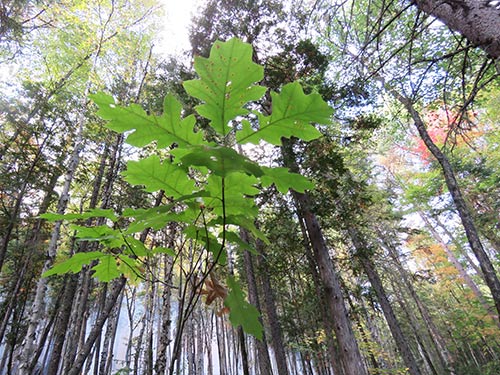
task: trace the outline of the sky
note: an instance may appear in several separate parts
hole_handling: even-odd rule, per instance
[[[160,3],[163,5],[165,14],[164,19],[163,30],[161,38],[158,44],[158,48],[157,52],[163,55],[175,54],[176,52],[180,52],[189,48],[189,43],[188,34],[191,16],[203,2],[200,0],[160,0]]]

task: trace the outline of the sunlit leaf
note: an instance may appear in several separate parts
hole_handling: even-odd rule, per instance
[[[231,173],[239,172],[243,172],[257,176],[261,176],[263,173],[260,166],[250,160],[246,157],[238,153],[232,148],[216,146],[217,147],[203,146],[196,147],[192,147],[187,150],[178,151],[176,150],[172,151],[172,154],[177,156],[184,165],[189,166],[201,166],[206,167],[216,175],[224,177]]]
[[[166,196],[170,196],[176,198],[192,193],[194,189],[194,181],[190,179],[185,170],[167,160],[162,162],[156,154],[138,161],[129,161],[127,164],[127,170],[122,173],[128,182],[134,185],[143,185],[145,191],[152,192],[163,190]]]
[[[118,269],[116,259],[113,255],[107,255],[100,258],[98,264],[91,269],[95,271],[93,275],[95,277],[102,282],[108,282],[114,279],[120,277],[121,273]]]
[[[107,255],[101,252],[92,252],[78,253],[67,259],[55,265],[49,270],[44,273],[41,277],[47,277],[53,275],[61,275],[69,272],[76,273],[80,271],[84,265],[89,264],[93,261],[101,258],[107,256]]]
[[[91,209],[91,210],[84,212],[80,214],[75,213],[65,214],[46,213],[39,216],[40,218],[45,219],[51,221],[66,220],[71,221],[69,220],[85,219],[97,217],[103,217],[115,222],[118,218],[114,211],[110,209]]]
[[[141,106],[134,104],[127,106],[121,106],[115,103],[114,99],[111,96],[101,93],[89,96],[99,107],[97,114],[102,118],[109,121],[106,126],[115,131],[121,133],[132,131],[127,138],[127,143],[137,147],[142,147],[156,140],[158,147],[163,148],[175,143],[179,145],[194,145],[202,143],[202,133],[194,132],[195,119],[192,115],[182,119],[181,116],[182,108],[180,103],[171,95],[167,95],[164,101],[164,113],[160,116],[148,115]]]
[[[256,64],[252,61],[252,47],[238,39],[234,38],[226,42],[216,41],[211,50],[209,58],[196,57],[194,67],[200,78],[184,82],[184,87],[190,95],[203,101],[205,103],[196,107],[198,113],[211,121],[211,125],[217,133],[225,136],[231,129],[227,124],[238,116],[247,114],[248,110],[242,107],[248,102],[260,99],[266,91],[265,87],[252,85],[263,78],[263,67]]]
[[[238,143],[252,143],[257,144],[261,139],[275,145],[280,145],[282,137],[289,138],[293,136],[303,140],[308,141],[318,138],[322,135],[311,123],[325,124],[329,124],[333,110],[323,100],[319,94],[315,93],[306,95],[298,82],[285,85],[282,89],[280,93],[271,92],[272,102],[272,113],[269,117],[257,112],[256,114],[259,120],[259,129],[255,131],[251,131],[248,123],[243,129],[237,133],[237,139]]]
[[[272,168],[262,167],[265,174],[261,178],[262,186],[266,187],[274,184],[276,188],[281,194],[286,194],[290,188],[301,193],[305,192],[305,190],[314,188],[314,184],[308,179],[300,174],[294,173],[289,172],[287,168],[278,168],[280,167]]]

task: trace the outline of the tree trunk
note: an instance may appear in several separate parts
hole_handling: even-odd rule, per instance
[[[454,375],[455,372],[452,358],[440,333],[433,321],[425,305],[421,301],[416,292],[410,280],[408,279],[406,270],[403,267],[399,259],[396,249],[389,243],[384,243],[399,272],[399,275],[415,303],[423,320],[437,351],[444,368],[450,375]]]
[[[348,231],[357,253],[357,258],[366,274],[376,294],[393,337],[400,352],[404,362],[408,370],[411,375],[421,375],[420,370],[411,351],[410,347],[400,327],[399,323],[388,299],[380,278],[372,262],[368,260],[365,254],[368,250],[368,246],[364,242],[364,241],[353,227],[350,227]]]
[[[244,257],[245,274],[248,286],[248,294],[249,302],[256,307],[259,312],[261,312],[260,300],[259,299],[254,269],[252,256],[249,251],[245,250],[243,255]],[[257,348],[258,358],[258,364],[261,375],[271,375],[272,371],[271,362],[267,345],[267,341],[265,332],[263,332],[262,340],[256,340],[255,344]],[[245,229],[241,229],[240,235],[243,241],[249,243],[249,234]],[[260,315],[259,319],[262,324],[262,318]]]
[[[277,313],[273,290],[269,278],[269,271],[265,257],[264,244],[261,240],[257,239],[256,242],[256,249],[258,253],[257,259],[257,263],[260,270],[260,279],[262,283],[262,287],[264,296],[265,308],[268,318],[270,327],[272,344],[275,354],[277,369],[279,375],[288,375],[288,371],[287,366],[285,350],[283,342],[281,327]]]
[[[500,283],[490,259],[485,251],[481,242],[471,215],[461,192],[452,167],[447,157],[435,144],[431,138],[421,117],[410,100],[394,90],[390,90],[391,94],[404,105],[410,114],[413,120],[422,140],[441,166],[447,186],[462,222],[469,244],[478,261],[484,276],[485,281],[491,292],[497,310],[500,315]]]
[[[79,375],[83,367],[85,361],[88,357],[104,325],[116,304],[119,296],[122,292],[126,283],[126,279],[122,277],[113,282],[112,290],[108,299],[104,310],[98,317],[94,325],[87,338],[83,347],[79,352],[72,367],[68,372],[67,375]]]
[[[54,336],[54,345],[50,357],[47,375],[57,375],[59,367],[61,363],[61,357],[64,343],[71,314],[75,292],[75,290],[78,284],[78,275],[72,274],[65,277],[64,289],[65,291],[62,299],[61,306],[55,327]]]
[[[320,227],[315,215],[311,212],[309,198],[306,194],[294,192],[293,195],[297,203],[299,212],[305,222],[311,244],[318,267],[330,313],[334,319],[334,329],[336,334],[336,338],[340,349],[340,357],[346,375],[365,375],[367,374],[348,316],[347,310],[345,305],[339,280],[333,264]]]
[[[121,309],[124,293],[121,293],[117,302],[112,311],[110,318],[108,319],[105,337],[104,340],[103,347],[101,351],[101,361],[99,371],[99,375],[110,375],[111,373],[112,363],[114,355],[114,344],[118,327],[118,321],[119,323]]]
[[[324,291],[325,298],[328,305],[329,311],[334,320],[334,328],[338,345],[340,349],[340,357],[345,375],[367,375],[367,371],[364,365],[362,357],[349,319],[338,276],[331,258],[329,252],[325,239],[316,216],[311,210],[310,197],[306,194],[293,191],[292,193],[297,207],[297,211],[300,217],[304,221],[308,236],[318,268]],[[297,167],[291,141],[285,140],[282,149],[282,154],[285,161],[285,165],[293,172],[299,172]]]
[[[437,18],[453,30],[458,32],[470,41],[473,45],[481,48],[495,59],[500,57],[500,9],[497,2],[485,0],[415,0],[414,3],[420,10]]]
[[[155,371],[157,375],[163,375],[165,372],[167,361],[167,348],[171,341],[170,337],[171,319],[170,313],[171,303],[171,289],[170,285],[172,281],[172,257],[168,256],[165,256],[165,284],[163,285],[162,298],[161,324],[161,328],[158,339],[159,344],[155,364]],[[173,233],[170,234],[173,240]]]
[[[334,335],[333,321],[335,320],[330,315],[330,311],[327,306],[328,304],[325,298],[325,296],[321,288],[321,279],[318,272],[317,265],[312,253],[308,239],[307,231],[304,224],[303,220],[299,220],[299,224],[304,240],[304,247],[310,270],[314,283],[316,295],[320,304],[320,309],[324,327],[327,333],[326,336],[329,355],[331,364],[335,372],[335,375],[343,375],[343,369],[338,360],[338,348],[335,346],[333,334]]]

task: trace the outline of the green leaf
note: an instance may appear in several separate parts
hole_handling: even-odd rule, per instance
[[[147,210],[146,209],[144,214],[140,214],[137,216],[133,216],[136,220],[132,223],[130,225],[124,233],[128,234],[140,232],[147,228],[151,228],[155,230],[158,230],[165,227],[168,223],[172,222],[181,223],[179,222],[190,223],[196,220],[200,213],[200,209],[198,204],[198,209],[196,209],[189,207],[183,211],[179,212],[166,212],[161,210],[164,206]]]
[[[70,272],[75,273],[80,272],[81,268],[85,265],[91,263],[91,262],[107,255],[101,252],[87,252],[83,253],[78,253],[67,259],[55,265],[50,269],[43,274],[42,277],[47,277],[53,275],[59,275],[64,274]]]
[[[160,190],[164,190],[166,196],[170,196],[176,198],[193,193],[194,187],[194,181],[189,178],[185,170],[169,161],[165,161],[161,162],[159,156],[153,155],[150,157],[136,161],[129,161],[127,164],[127,170],[121,173],[125,176],[125,180],[134,185],[143,185],[145,190],[149,192],[154,192]]]
[[[329,124],[333,110],[325,103],[319,94],[313,93],[308,95],[304,94],[302,88],[298,82],[294,82],[284,86],[280,93],[271,93],[272,99],[272,113],[269,117],[256,112],[259,119],[259,129],[252,132],[248,124],[244,125],[242,130],[236,133],[237,142],[241,144],[249,142],[256,144],[262,139],[274,145],[281,145],[281,137],[289,138],[293,136],[303,140],[308,141],[318,138],[322,135],[311,123],[325,124]]]
[[[188,151],[184,149],[182,150],[177,149],[172,151],[172,154],[177,156],[185,166],[199,166],[206,167],[219,176],[224,177],[231,173],[242,172],[254,175],[258,177],[263,174],[261,167],[244,156],[239,154],[232,148],[217,146],[213,147],[205,146],[196,146],[188,149]]]
[[[273,168],[261,167],[265,174],[261,178],[262,185],[265,187],[272,185],[274,183],[277,189],[280,193],[285,194],[291,189],[301,193],[308,189],[313,189],[315,185],[308,179],[300,174],[294,173],[289,172],[287,168],[280,168],[282,167]]]
[[[225,211],[226,216],[237,215],[242,215],[253,218],[257,216],[258,210],[255,205],[254,200],[248,197],[258,194],[259,189],[255,187],[258,183],[258,179],[254,176],[243,173],[230,173],[224,180],[224,186],[225,210],[223,210],[223,205],[222,198],[223,194],[222,189],[223,189],[222,178],[212,174],[207,181],[206,191],[210,193],[210,197],[204,197],[205,206],[212,211],[213,214],[222,217]]]
[[[100,258],[98,264],[91,269],[95,271],[94,275],[97,279],[102,282],[108,282],[121,276],[121,272],[118,269],[116,260],[115,256],[109,254]]]
[[[263,78],[263,67],[252,62],[252,46],[238,39],[234,38],[226,42],[217,41],[212,47],[209,58],[195,57],[194,67],[200,78],[184,82],[184,87],[188,94],[203,101],[205,103],[196,107],[198,113],[211,121],[211,126],[218,133],[224,136],[232,129],[227,124],[238,116],[245,115],[249,112],[243,106],[248,102],[260,99],[267,89],[252,84],[259,81]]]
[[[141,257],[149,255],[149,251],[144,244],[144,243],[137,239],[131,236],[127,236],[125,241],[124,242],[128,245],[126,249],[127,249],[127,252],[131,252],[133,257]]]
[[[101,93],[89,96],[99,107],[97,114],[102,118],[109,121],[107,127],[117,132],[122,133],[134,130],[127,138],[127,143],[137,147],[142,147],[156,140],[158,148],[164,148],[176,142],[179,146],[201,144],[203,141],[203,134],[194,132],[195,117],[192,115],[181,120],[182,106],[172,95],[167,95],[164,101],[164,112],[162,116],[158,116],[148,115],[141,106],[134,104],[127,106],[120,106],[116,104],[111,96]]]
[[[162,148],[167,147],[174,143],[181,147],[188,145],[195,145],[203,143],[203,133],[193,131],[196,120],[193,114],[181,120],[182,107],[179,101],[173,95],[169,94],[164,98],[164,111],[161,117],[152,117],[153,121],[148,128],[137,128],[135,132],[131,134],[127,137],[127,142],[132,145],[139,147],[145,146],[156,139],[158,148]]]
[[[104,244],[110,248],[118,248],[124,245],[123,237],[121,233],[117,230],[115,230],[105,225],[101,226],[93,226],[89,227],[76,225],[71,225],[71,229],[76,230],[76,237],[81,241],[98,241]]]
[[[169,248],[163,247],[155,247],[152,251],[153,254],[165,254],[170,256],[175,257],[176,255],[175,251]]]
[[[91,210],[84,212],[80,214],[72,213],[68,214],[64,214],[48,213],[42,214],[38,217],[51,221],[68,220],[87,219],[97,217],[104,217],[114,222],[118,221],[118,218],[112,209],[92,209]]]
[[[142,263],[138,259],[125,255],[120,254],[117,257],[118,260],[116,262],[118,271],[130,280],[134,281],[134,282],[139,280],[144,272],[142,268]]]
[[[230,276],[227,279],[227,284],[230,290],[223,304],[230,308],[229,319],[234,327],[242,326],[243,330],[248,334],[250,334],[260,340],[262,339],[263,329],[262,325],[259,320],[259,313],[255,306],[252,305],[245,300],[244,294],[239,284],[234,277]]]

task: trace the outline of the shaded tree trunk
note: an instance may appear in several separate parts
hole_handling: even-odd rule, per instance
[[[306,194],[293,191],[293,197],[297,207],[297,211],[300,217],[304,222],[317,265],[329,311],[334,320],[334,329],[336,334],[336,338],[340,351],[339,353],[345,375],[367,375],[367,371],[364,365],[363,361],[348,315],[338,276],[331,258],[320,226],[316,216],[311,209],[310,197]],[[285,161],[285,165],[293,172],[298,172],[298,168],[292,147],[292,143],[287,140],[283,140],[282,154]]]
[[[253,263],[252,255],[249,251],[245,250],[243,255],[244,259],[245,273],[248,286],[248,294],[249,302],[256,307],[259,312],[261,312],[260,300],[259,299]],[[263,332],[262,340],[256,340],[255,344],[257,348],[258,358],[258,364],[261,375],[271,375],[272,371],[271,362],[267,345],[267,341],[265,332]],[[248,243],[250,241],[248,232],[246,230],[242,229],[240,233],[242,240]],[[262,324],[262,319],[260,315],[259,319]]]
[[[311,244],[318,267],[330,313],[334,319],[334,329],[336,334],[336,338],[340,349],[340,356],[343,366],[346,375],[366,375],[367,373],[349,319],[338,277],[331,259],[320,227],[316,216],[312,213],[308,196],[305,194],[294,192],[293,194],[298,206],[299,212],[305,222]]]
[[[77,355],[73,365],[66,375],[79,375],[87,358],[88,358],[97,338],[99,337],[104,325],[116,304],[116,303],[126,284],[126,279],[122,277],[113,282],[112,290],[111,290],[109,298],[107,299],[105,308],[98,317],[87,338],[84,345]]]
[[[282,332],[277,312],[273,290],[269,278],[269,271],[265,257],[264,245],[261,240],[257,239],[256,242],[256,248],[258,253],[257,260],[258,268],[259,266],[261,272],[259,273],[263,291],[265,304],[265,309],[268,317],[270,328],[272,345],[274,350],[277,368],[279,375],[288,375],[288,371],[287,366],[285,350],[283,343]]]

